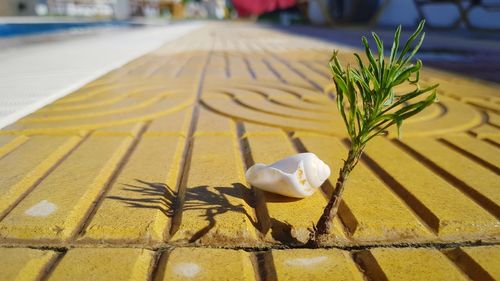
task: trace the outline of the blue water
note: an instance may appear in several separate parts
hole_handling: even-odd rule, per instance
[[[65,30],[86,28],[101,27],[123,27],[132,26],[133,24],[123,21],[99,21],[95,22],[72,22],[50,23],[0,23],[0,38],[5,37],[12,37],[36,34],[53,32]]]

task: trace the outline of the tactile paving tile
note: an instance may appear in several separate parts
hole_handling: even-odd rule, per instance
[[[251,25],[212,24],[109,73],[0,131],[0,255],[2,280],[61,279],[88,280],[131,279],[182,280],[188,278],[203,280],[362,280],[368,278],[387,280],[498,279],[500,216],[500,116],[499,86],[429,69],[422,71],[422,84],[440,83],[440,101],[403,125],[403,139],[396,139],[394,131],[370,143],[362,160],[350,177],[333,231],[320,249],[299,249],[308,238],[312,224],[321,214],[347,151],[344,128],[335,107],[335,94],[326,65],[332,49],[340,48],[343,62],[352,61],[352,50]],[[332,168],[332,175],[321,191],[304,200],[289,199],[257,190],[245,182],[244,169],[257,162],[270,163],[288,155],[306,151],[314,152]]]
[[[248,281],[265,280],[423,280],[499,280],[500,274],[497,266],[500,255],[499,247],[482,246],[480,247],[464,247],[441,250],[429,248],[372,248],[368,250],[354,251],[335,249],[301,249],[271,250],[251,252],[242,250],[181,247],[170,249],[151,250],[132,248],[74,248],[62,251],[58,250],[17,248],[0,248],[0,261],[2,265],[0,272],[1,280],[82,280],[243,280]]]

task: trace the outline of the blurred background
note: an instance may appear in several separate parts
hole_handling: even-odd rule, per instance
[[[0,0],[0,16],[7,17],[27,16],[94,19],[92,20],[159,19],[190,19],[194,18],[213,19],[249,19],[261,21],[275,22],[284,25],[296,24],[337,25],[367,24],[379,26],[392,26],[400,24],[407,26],[412,26],[421,18],[426,18],[433,27],[440,28],[458,28],[463,27],[473,29],[500,29],[500,1],[495,0],[350,0]]]
[[[281,31],[360,48],[360,36],[369,34],[372,30],[378,32],[390,44],[395,26],[402,25],[410,31],[422,18],[427,21],[426,29],[428,36],[420,55],[430,65],[447,70],[500,83],[500,0],[0,0],[0,51],[16,46],[47,40],[63,39],[69,37],[121,30],[139,29],[154,26],[170,25],[181,22],[192,22],[196,20],[255,22]]]

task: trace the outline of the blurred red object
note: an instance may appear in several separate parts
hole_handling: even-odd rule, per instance
[[[271,12],[280,9],[286,9],[295,6],[298,2],[295,0],[232,0],[233,5],[237,11],[238,15],[242,17],[254,15],[260,15],[267,12]]]

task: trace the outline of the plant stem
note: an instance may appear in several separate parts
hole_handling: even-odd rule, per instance
[[[339,172],[339,176],[334,190],[326,206],[322,215],[318,221],[315,227],[315,231],[313,239],[316,246],[319,241],[320,236],[330,233],[331,228],[333,224],[333,220],[337,214],[340,203],[342,199],[342,194],[349,174],[357,163],[362,152],[362,148],[357,147],[353,147],[349,152],[347,160],[344,161],[344,165]]]

